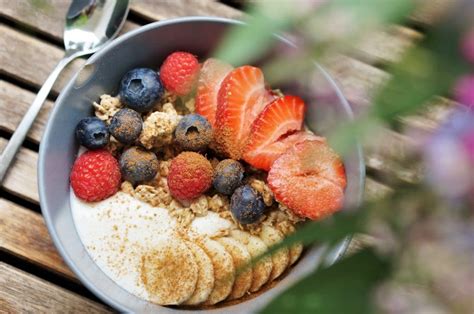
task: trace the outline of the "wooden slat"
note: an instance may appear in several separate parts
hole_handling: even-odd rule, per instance
[[[63,33],[65,21],[65,17],[71,1],[59,0],[49,0],[42,3],[40,1],[20,0],[16,0],[8,2],[8,5],[2,5],[0,8],[0,16],[17,23],[42,34],[61,44],[63,41]],[[126,21],[121,32],[123,34],[137,27],[137,24],[129,21]]]
[[[0,312],[5,313],[110,313],[111,310],[100,304],[94,302],[22,271],[0,261]]]
[[[0,64],[0,73],[9,76],[38,88],[41,86],[63,56],[63,50],[57,47],[13,29],[6,25],[0,24],[0,60],[3,60]],[[84,59],[76,59],[61,73],[53,88],[52,93],[57,95],[65,85],[69,79],[80,67],[84,63]]]
[[[219,2],[210,0],[195,0],[191,1],[185,0],[166,0],[162,1],[150,0],[136,0],[131,2],[131,11],[141,16],[150,20],[160,20],[184,16],[215,16],[231,18],[238,18],[242,16],[242,12]]]
[[[32,92],[28,91],[6,81],[0,80],[0,128],[7,131],[11,132],[15,130],[21,119],[33,101],[35,96]],[[46,101],[36,120],[28,134],[28,139],[29,139],[37,143],[40,141],[49,113],[53,105],[52,101]]]
[[[386,30],[378,30],[364,36],[361,42],[358,42],[355,46],[353,56],[369,64],[379,64],[394,63],[399,61],[404,52],[423,37],[420,33],[412,29],[401,26],[396,25],[388,27]]]
[[[65,264],[53,244],[41,215],[18,205],[7,200],[0,198],[0,249],[47,268],[57,273],[65,276],[71,279],[77,280],[75,276],[72,272]]]
[[[3,183],[3,188],[11,193],[35,203],[39,203],[39,199],[37,187],[37,164],[38,154],[31,150],[25,148],[21,148],[16,158],[6,176]],[[7,141],[0,137],[0,151],[2,151]]]
[[[372,97],[379,87],[388,80],[389,74],[379,69],[367,64],[349,57],[340,55],[337,55],[326,61],[323,64],[328,71],[339,84],[345,96],[356,111],[361,109],[370,105]]]

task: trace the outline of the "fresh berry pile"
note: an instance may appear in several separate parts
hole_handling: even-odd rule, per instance
[[[326,217],[342,207],[346,182],[344,166],[340,158],[327,144],[325,139],[304,130],[305,103],[300,97],[288,95],[280,97],[267,88],[263,72],[259,68],[247,65],[235,68],[225,62],[215,59],[207,59],[201,64],[195,55],[187,52],[174,52],[167,57],[159,69],[141,68],[129,70],[121,80],[119,93],[120,101],[125,107],[118,110],[107,120],[89,117],[79,121],[76,130],[77,141],[88,150],[75,161],[71,174],[71,185],[77,197],[87,201],[100,201],[116,193],[123,180],[135,185],[153,181],[159,176],[162,146],[144,145],[140,141],[145,131],[146,119],[157,113],[164,115],[160,102],[165,95],[172,95],[184,103],[194,98],[194,109],[179,117],[179,122],[167,124],[172,127],[171,143],[166,143],[175,153],[170,163],[169,172],[166,179],[170,194],[178,201],[185,202],[191,201],[206,193],[212,194],[219,193],[230,197],[230,212],[236,221],[243,225],[258,223],[272,208],[267,206],[263,196],[245,179],[258,170],[262,173],[276,200],[301,217],[316,220]],[[163,131],[157,127],[156,135]],[[156,117],[157,124],[162,116]],[[111,151],[112,146],[120,148]]]

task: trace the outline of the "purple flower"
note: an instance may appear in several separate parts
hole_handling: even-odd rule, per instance
[[[433,135],[427,143],[425,150],[426,173],[428,181],[438,192],[442,196],[450,200],[464,200],[469,201],[468,199],[474,188],[474,111],[463,108],[458,108],[451,114],[446,122]]]
[[[454,91],[454,95],[457,101],[462,104],[468,107],[474,108],[474,74],[470,74],[459,78],[455,85]]]
[[[466,60],[474,64],[474,29],[473,29],[469,31],[468,31],[461,41],[461,51]]]

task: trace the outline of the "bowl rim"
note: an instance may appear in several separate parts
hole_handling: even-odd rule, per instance
[[[85,277],[82,272],[65,250],[61,242],[54,226],[46,201],[46,193],[43,188],[46,176],[45,169],[46,146],[42,144],[44,139],[48,138],[53,131],[51,121],[56,118],[59,107],[55,105],[49,116],[40,144],[39,151],[39,156],[37,167],[38,190],[39,194],[41,211],[49,233],[55,246],[63,260],[83,284],[101,300],[115,309],[121,312],[128,312],[129,310],[111,299],[91,283]],[[158,21],[147,24],[120,36],[112,41],[103,48],[92,55],[76,73],[72,76],[68,82],[62,89],[54,104],[64,101],[65,91],[70,89],[74,84],[84,67],[94,62],[102,57],[106,53],[127,40],[141,33],[149,30],[167,25],[192,22],[205,22],[220,23],[232,25],[247,25],[243,21],[227,18],[207,16],[186,16]],[[318,63],[314,60],[315,65],[335,91],[338,98],[349,120],[354,120],[354,113],[348,101],[342,92],[339,86],[329,73]],[[365,165],[363,157],[363,151],[359,142],[355,141],[352,151],[361,161],[358,166],[358,173],[360,190],[358,195],[354,196],[356,204],[360,204],[363,198],[363,193],[365,186]],[[322,264],[326,266],[331,265],[343,256],[347,249],[353,236],[349,235],[327,252]],[[276,34],[272,34],[279,40],[293,47],[296,47],[295,43],[282,35]]]

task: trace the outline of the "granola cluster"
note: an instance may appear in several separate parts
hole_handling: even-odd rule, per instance
[[[123,106],[118,97],[114,97],[110,95],[105,94],[100,96],[100,103],[93,102],[93,106],[95,111],[95,116],[104,121],[109,123],[113,115],[123,108]]]

